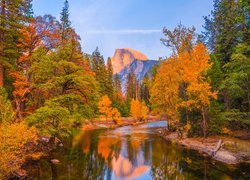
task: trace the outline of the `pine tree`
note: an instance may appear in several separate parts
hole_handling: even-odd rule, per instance
[[[126,95],[128,99],[128,97],[134,99],[135,99],[139,98],[138,94],[139,88],[139,86],[138,88],[139,84],[136,78],[136,76],[133,69],[129,72],[127,79],[126,88]]]
[[[149,105],[150,101],[149,103],[150,97],[149,89],[150,87],[150,81],[148,73],[146,73],[141,84],[141,89],[140,87],[141,93],[140,91],[141,99],[147,104],[145,105]]]
[[[16,44],[17,44],[18,39],[20,36],[19,30],[25,23],[29,21],[32,15],[32,9],[31,0],[7,0],[1,0],[0,5],[0,10],[1,14],[0,19],[0,86],[4,86],[4,74],[6,74],[6,69],[9,69],[14,67],[15,66],[15,62],[17,59],[19,55],[19,49]]]
[[[70,29],[71,23],[69,19],[69,5],[68,0],[65,0],[63,10],[62,8],[61,16],[60,21],[61,19],[61,30],[62,40],[65,40],[67,38],[69,29]]]
[[[113,75],[113,69],[112,64],[110,56],[107,61],[107,89],[108,95],[110,99],[113,99],[114,92],[114,88]]]
[[[114,95],[115,97],[113,98],[119,98],[119,96],[122,101],[122,93],[121,82],[118,74],[115,74],[114,77]]]
[[[108,95],[108,77],[107,68],[106,68],[103,56],[100,54],[98,46],[95,51],[92,54],[92,59],[91,57],[92,65],[92,69],[95,74],[96,78],[100,85],[100,94],[103,95]]]
[[[202,33],[203,41],[216,56],[220,63],[222,67],[229,61],[232,54],[234,48],[238,43],[243,41],[247,38],[247,34],[249,35],[249,23],[249,4],[243,1],[227,0],[214,0],[214,9],[210,16],[204,16],[205,22],[204,29],[206,30]]]

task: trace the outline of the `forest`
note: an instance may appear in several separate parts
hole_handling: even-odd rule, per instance
[[[137,80],[133,70],[128,75],[125,92],[123,92],[118,74],[114,74],[111,59],[104,59],[98,48],[91,54],[85,53],[80,44],[81,38],[74,29],[69,18],[69,2],[66,0],[62,9],[59,20],[48,14],[41,16],[33,16],[32,0],[0,0],[0,133],[0,178],[10,177],[29,159],[35,160],[43,157],[43,152],[39,145],[40,139],[46,137],[60,140],[71,135],[73,129],[81,127],[86,123],[100,119],[122,126],[124,117],[132,117],[136,121],[141,122],[146,121],[149,115],[156,115],[165,119],[168,123],[168,131],[177,132],[180,139],[186,131],[189,137],[208,137],[214,135],[222,135],[231,136],[238,132],[249,137],[250,127],[250,4],[248,0],[215,0],[211,14],[204,17],[203,32],[197,33],[195,27],[186,27],[180,23],[173,29],[163,28],[162,33],[161,43],[171,51],[171,55],[165,58],[160,58],[159,63],[154,66],[150,74],[146,74],[141,82]]]

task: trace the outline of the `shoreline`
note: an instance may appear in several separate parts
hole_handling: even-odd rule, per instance
[[[149,117],[145,120],[140,121],[133,119],[135,118],[129,117],[122,117],[122,124],[116,124],[111,120],[106,120],[108,121],[101,119],[96,119],[88,122],[82,125],[81,129],[84,130],[89,130],[104,129],[117,128],[127,126],[135,126],[148,123],[159,121],[161,121],[159,117],[160,116],[147,116]]]
[[[172,142],[170,143],[175,143],[185,148],[194,150],[196,151],[203,156],[207,156],[214,160],[231,165],[237,165],[241,163],[246,163],[250,165],[250,141],[248,140],[243,140],[235,138],[223,136],[211,136],[204,138],[199,137],[195,138],[189,138],[187,137],[187,133],[184,133],[184,137],[181,139],[179,139],[176,132],[173,132],[166,135],[166,129],[164,128],[159,128],[155,130],[155,133],[162,137],[167,141]]]

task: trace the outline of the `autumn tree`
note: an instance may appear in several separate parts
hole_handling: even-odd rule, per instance
[[[174,56],[165,61],[159,66],[157,76],[156,74],[155,78],[153,82],[153,85],[150,90],[151,98],[150,100],[152,105],[153,111],[166,117],[168,121],[168,125],[169,129],[177,129],[180,125],[180,121],[179,104],[181,99],[179,96],[179,86],[181,82],[181,80],[180,76],[178,72],[179,63],[177,57]]]
[[[142,120],[146,120],[148,112],[149,111],[147,106],[146,106],[145,102],[142,101],[141,103],[138,99],[132,99],[131,102],[131,111],[130,109],[131,115],[134,119],[142,121]]]
[[[154,105],[155,110],[160,112],[166,116],[169,121],[170,128],[179,130],[181,126],[180,119],[181,121],[181,115],[180,110],[184,107],[186,118],[186,123],[190,121],[189,116],[189,112],[196,111],[200,112],[203,121],[202,125],[204,137],[207,135],[207,121],[208,123],[207,113],[211,100],[216,98],[217,93],[213,91],[206,74],[212,65],[209,60],[210,58],[208,53],[204,45],[200,43],[194,44],[194,29],[185,28],[179,25],[173,32],[167,30],[167,37],[169,38],[166,42],[169,47],[173,48],[173,55],[160,65],[151,90],[151,100]],[[181,42],[177,42],[178,39]]]
[[[205,77],[207,71],[211,68],[211,64],[209,62],[210,57],[205,47],[202,43],[199,43],[187,54],[184,53],[179,55],[179,58],[182,64],[180,65],[183,67],[181,71],[181,76],[182,80],[188,84],[186,91],[187,91],[187,99],[185,99],[181,102],[181,106],[191,110],[195,109],[201,112],[202,117],[203,121],[202,128],[203,126],[203,135],[206,136],[207,134],[208,112],[209,107],[211,99],[217,99],[217,92],[213,92],[211,86],[209,82]]]
[[[103,95],[98,104],[98,105],[100,113],[105,115],[107,121],[110,118],[111,119],[116,123],[120,124],[121,122],[120,116],[121,118],[119,111],[115,108],[112,107],[112,103],[107,95],[104,96]]]

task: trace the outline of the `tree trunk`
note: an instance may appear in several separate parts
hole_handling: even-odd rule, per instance
[[[207,124],[206,115],[206,111],[204,107],[203,106],[202,111],[203,125],[203,131],[204,139],[207,135]]]
[[[2,64],[0,61],[0,87],[3,87],[4,85],[4,69]]]

